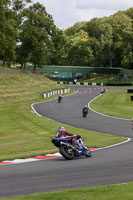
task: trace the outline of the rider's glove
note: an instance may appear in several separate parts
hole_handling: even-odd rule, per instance
[[[79,135],[77,135],[76,138],[79,139],[82,137]]]

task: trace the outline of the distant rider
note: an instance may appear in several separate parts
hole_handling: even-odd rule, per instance
[[[101,90],[101,94],[106,92],[106,89],[105,88]]]
[[[59,95],[58,98],[58,103],[60,103],[62,99],[62,95]]]
[[[71,133],[67,131],[66,131],[64,127],[59,127],[56,133],[56,138],[62,138],[60,137],[70,136],[71,138],[72,144],[77,150],[77,147],[76,140],[81,138],[81,136],[80,135],[76,135]]]
[[[83,113],[86,112],[88,113],[89,109],[87,105],[85,105],[82,110]]]

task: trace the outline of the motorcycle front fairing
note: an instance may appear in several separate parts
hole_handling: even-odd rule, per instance
[[[79,147],[79,149],[76,153],[75,151],[75,157],[84,156],[84,154],[83,143],[81,139],[77,140],[76,142]]]

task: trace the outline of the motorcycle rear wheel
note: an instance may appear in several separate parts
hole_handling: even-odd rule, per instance
[[[85,149],[84,152],[85,156],[88,157],[92,157],[92,153],[89,149]]]
[[[72,160],[74,157],[74,153],[73,149],[70,148],[64,145],[63,145],[59,147],[60,153],[64,158],[68,160]]]
[[[87,115],[87,113],[83,113],[83,114],[84,119]]]

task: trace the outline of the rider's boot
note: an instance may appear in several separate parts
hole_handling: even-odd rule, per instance
[[[78,151],[79,149],[79,148],[78,144],[74,141],[73,140],[72,144],[75,150]]]

